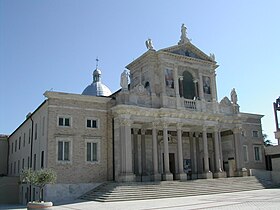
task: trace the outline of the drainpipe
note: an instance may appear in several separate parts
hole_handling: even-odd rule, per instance
[[[32,167],[32,163],[33,147],[33,136],[34,122],[32,118],[32,116],[30,116],[31,124],[31,138],[30,153],[30,164],[29,168],[31,169]],[[31,201],[31,183],[29,186],[29,201]]]
[[[114,119],[112,119],[112,152],[113,158],[112,156],[113,160],[113,181],[115,181],[115,149],[114,134]]]

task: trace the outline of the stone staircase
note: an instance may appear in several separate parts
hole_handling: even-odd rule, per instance
[[[180,197],[213,194],[235,192],[243,191],[256,190],[275,187],[270,180],[260,180],[253,176],[248,177],[239,177],[229,178],[209,179],[189,180],[184,182],[178,181],[148,182],[135,182],[127,183],[109,182],[105,183],[81,196],[80,199],[95,201],[106,202],[137,200],[154,199],[163,198]]]

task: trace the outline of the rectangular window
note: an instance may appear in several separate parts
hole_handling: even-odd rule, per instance
[[[22,169],[26,168],[25,167],[24,165],[25,161],[24,163],[24,157],[22,160]]]
[[[253,137],[257,138],[258,136],[259,138],[258,131],[253,131],[252,133]]]
[[[100,153],[100,144],[98,139],[92,139],[90,140],[86,140],[86,161],[89,162],[98,162],[100,158],[99,159]]]
[[[12,170],[13,164],[11,162],[10,169],[10,174],[12,174]]]
[[[98,128],[98,126],[97,119],[87,119],[86,124],[87,128]]]
[[[36,170],[36,154],[34,154],[33,168],[33,170]]]
[[[42,124],[42,136],[44,136],[45,130],[45,117],[43,117]]]
[[[58,141],[58,161],[70,161],[70,142],[68,141]]]
[[[13,149],[14,145],[12,142],[11,153],[12,154],[13,153]]]
[[[17,140],[15,140],[15,153],[17,150]]]
[[[256,146],[254,146],[254,153],[255,161],[261,161],[260,147]]]
[[[18,175],[20,172],[20,160],[18,160]]]
[[[36,122],[35,127],[35,141],[37,138],[37,129],[38,127]]]
[[[24,132],[23,143],[23,147],[25,147],[26,135]]]
[[[14,163],[14,174],[16,174],[16,160]]]
[[[70,127],[70,117],[59,117],[58,120],[58,125],[61,126]]]
[[[35,188],[33,186],[32,197],[33,197],[32,201],[35,201],[36,200],[35,195]]]
[[[21,137],[19,137],[19,151],[21,148]]]
[[[30,163],[30,157],[28,155],[28,159],[27,168],[31,168]]]
[[[247,145],[243,145],[243,150],[244,162],[248,162],[248,150]]]
[[[29,140],[28,138],[28,144],[30,144],[31,140],[31,129],[29,127],[29,138],[28,136]]]
[[[44,151],[41,151],[41,168],[44,168]]]
[[[97,161],[97,143],[91,142],[89,143],[87,143],[87,161],[91,161],[92,162]]]

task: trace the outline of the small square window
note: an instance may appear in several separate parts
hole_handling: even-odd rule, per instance
[[[258,131],[253,131],[252,133],[253,137],[257,138],[258,136],[259,138]]]
[[[58,126],[62,126],[69,127],[71,126],[71,118],[69,117],[59,117],[58,120]]]
[[[98,128],[98,123],[97,119],[87,119],[86,123],[86,127],[89,128]]]

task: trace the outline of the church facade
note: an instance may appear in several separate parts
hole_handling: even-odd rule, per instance
[[[101,72],[97,67],[93,74],[93,83],[86,88],[82,94],[73,94],[47,91],[44,95],[47,99],[9,136],[9,176],[19,176],[22,169],[29,168],[36,170],[42,168],[53,168],[57,173],[58,179],[56,186],[49,186],[46,190],[45,197],[54,198],[61,195],[62,190],[70,184],[80,186],[86,183],[99,183],[107,181],[144,181],[183,180],[203,178],[215,178],[248,175],[248,169],[265,169],[264,153],[261,121],[262,115],[240,112],[236,91],[232,90],[230,96],[218,101],[216,83],[216,70],[218,66],[213,55],[208,56],[191,43],[187,37],[186,28],[182,24],[180,41],[177,45],[159,50],[155,50],[150,39],[146,43],[147,51],[127,66],[120,79],[121,89],[112,94],[106,86],[101,83]],[[21,187],[21,202],[36,198],[36,188]]]

